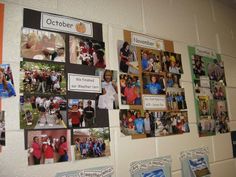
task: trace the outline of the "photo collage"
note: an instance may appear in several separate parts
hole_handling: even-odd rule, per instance
[[[120,109],[120,126],[122,135],[126,136],[130,136],[134,139],[139,138],[163,136],[177,134],[181,134],[189,131],[187,107],[184,88],[181,87],[180,80],[183,73],[181,54],[177,54],[177,53],[139,46],[137,45],[132,45],[128,36],[123,35],[125,40],[127,37],[127,41],[118,41],[118,49],[117,47],[118,57],[121,100],[121,105],[129,105],[131,109]]]
[[[75,156],[75,160],[110,156],[110,134],[108,114],[108,109],[118,109],[119,107],[117,92],[117,72],[106,69],[105,48],[105,44],[102,40],[102,24],[84,21],[73,18],[61,16],[57,16],[58,20],[65,19],[69,19],[80,24],[89,24],[95,27],[91,29],[92,36],[87,35],[86,31],[83,33],[76,28],[75,32],[65,31],[58,29],[45,29],[42,22],[37,18],[40,14],[43,21],[45,13],[28,9],[24,9],[24,26],[21,32],[21,56],[23,59],[20,64],[20,128],[25,130],[25,147],[28,151],[28,165],[35,165],[71,161]],[[37,25],[29,18],[29,14],[37,21]],[[74,150],[70,149],[73,144]]]
[[[196,110],[197,114],[197,118],[199,135],[200,137],[205,136],[209,136],[221,133],[226,133],[230,131],[226,97],[226,82],[225,78],[223,61],[221,59],[220,55],[216,54],[212,56],[207,56],[203,55],[199,49],[192,47],[188,47],[189,54],[192,71],[192,77],[194,85],[195,103]]]

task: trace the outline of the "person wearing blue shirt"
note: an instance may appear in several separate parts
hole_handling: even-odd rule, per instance
[[[9,81],[8,83],[4,75],[4,69],[2,68],[0,68],[0,96],[1,98],[5,98],[13,96],[17,95],[16,94],[13,86]]]
[[[143,71],[146,71],[147,70],[149,65],[148,62],[148,56],[146,52],[143,52],[142,57],[142,67]]]
[[[150,77],[151,83],[146,84],[144,87],[144,89],[147,89],[149,94],[160,94],[162,91],[161,85],[156,81],[158,80],[156,75],[153,75]]]
[[[136,132],[139,134],[145,133],[144,132],[144,121],[142,117],[141,118],[141,113],[139,112],[137,112],[137,117],[134,122]]]

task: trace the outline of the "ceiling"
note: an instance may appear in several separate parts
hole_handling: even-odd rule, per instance
[[[219,1],[228,6],[230,6],[230,7],[235,9],[236,11],[236,0],[219,0]]]

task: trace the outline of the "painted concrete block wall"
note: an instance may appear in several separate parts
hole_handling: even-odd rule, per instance
[[[181,177],[181,168],[179,158],[180,151],[206,146],[209,148],[210,169],[212,173],[212,177],[234,177],[236,173],[236,160],[233,159],[232,150],[229,133],[212,137],[199,138],[198,136],[193,98],[191,75],[187,46],[190,45],[200,45],[214,49],[221,54],[225,64],[226,78],[228,86],[227,91],[227,95],[232,129],[236,131],[236,113],[235,109],[236,101],[236,49],[236,11],[226,6],[215,0],[124,0],[117,1],[115,0],[53,0],[49,1],[45,0],[6,0],[1,2],[5,4],[5,17],[3,59],[4,63],[10,63],[12,66],[17,94],[19,95],[19,77],[20,45],[20,32],[23,20],[23,8],[29,8],[73,17],[103,23],[103,35],[106,46],[106,57],[108,60],[108,68],[118,70],[117,53],[117,40],[123,40],[123,29],[144,33],[157,37],[173,40],[176,53],[181,53],[183,62],[184,73],[181,82],[186,91],[186,98],[188,106],[190,127],[191,132],[187,134],[165,137],[133,140],[129,137],[122,137],[119,128],[119,110],[109,111],[109,115],[111,131],[111,156],[107,158],[94,159],[68,162],[61,164],[56,164],[27,167],[27,153],[24,149],[24,134],[23,130],[19,130],[19,96],[9,99],[3,102],[3,108],[6,112],[6,140],[7,146],[3,148],[3,153],[0,154],[0,176],[8,177],[40,177],[44,176],[53,177],[58,172],[69,171],[107,165],[113,165],[115,170],[114,177],[129,177],[129,162],[167,155],[171,155],[173,160],[172,167],[172,175],[175,177]]]

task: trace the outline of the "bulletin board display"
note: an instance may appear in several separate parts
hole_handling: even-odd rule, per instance
[[[200,137],[205,136],[209,136],[217,134],[229,132],[229,120],[227,104],[226,91],[226,82],[225,78],[224,65],[220,55],[213,50],[201,47],[189,47],[188,48],[192,73],[193,84],[195,99],[195,104],[197,120],[199,135]]]

